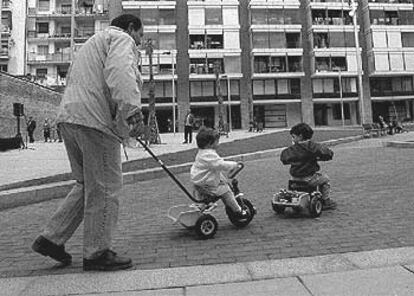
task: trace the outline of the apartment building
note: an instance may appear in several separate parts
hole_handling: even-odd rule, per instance
[[[24,1],[20,1],[2,0],[0,7],[1,14],[0,31],[1,36],[0,41],[0,70],[3,71],[19,75],[24,72],[24,59],[25,21],[25,5]]]
[[[365,49],[367,62],[364,70],[369,77],[369,93],[366,91],[364,99],[370,99],[372,108],[372,117],[375,122],[380,114],[387,120],[391,120],[396,117],[400,120],[406,118],[413,118],[414,110],[414,90],[413,86],[414,62],[414,13],[412,1],[406,0],[396,0],[384,1],[364,0],[362,5],[363,23],[365,31],[366,43]]]
[[[79,47],[90,37],[97,32],[103,30],[109,25],[108,8],[108,0],[84,0],[80,1],[70,0],[29,0],[27,10],[26,26],[27,30],[26,35],[26,63],[27,67],[25,73],[31,75],[36,82],[52,87],[64,87],[67,73],[70,63]]]

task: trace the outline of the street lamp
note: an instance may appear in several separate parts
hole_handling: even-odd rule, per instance
[[[360,105],[361,119],[361,124],[365,124],[365,118],[364,105],[362,93],[363,84],[362,81],[362,67],[361,69],[362,63],[360,53],[360,49],[358,33],[357,22],[357,17],[356,13],[357,7],[355,0],[349,0],[349,2],[351,9],[349,13],[349,14],[352,18],[353,22],[356,51],[357,72],[358,78],[358,86],[359,90],[358,95]]]
[[[229,111],[227,112],[229,113],[228,118],[228,122],[229,132],[233,131],[232,130],[232,124],[231,107],[231,94],[230,79],[229,75],[225,74],[220,77],[225,78],[227,78],[227,89],[228,107]]]
[[[176,131],[176,120],[175,101],[175,76],[174,57],[174,53],[171,51],[165,51],[167,52],[163,52],[163,54],[171,55],[171,59],[172,75],[172,106],[173,124],[173,133],[175,137]]]

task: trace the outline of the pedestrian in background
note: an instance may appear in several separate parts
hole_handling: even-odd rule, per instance
[[[43,130],[44,138],[45,142],[51,141],[51,137],[50,139],[51,133],[51,127],[49,121],[49,120],[50,119],[46,118],[43,125]]]
[[[49,256],[65,265],[72,263],[72,256],[65,251],[64,244],[73,234],[83,220],[84,224],[83,246],[83,270],[116,270],[129,268],[132,264],[131,259],[117,255],[112,248],[112,238],[118,219],[119,196],[122,188],[121,143],[126,143],[130,138],[138,135],[143,125],[141,109],[141,93],[142,81],[138,66],[139,53],[137,49],[143,35],[143,27],[140,19],[132,15],[125,14],[114,19],[106,30],[96,33],[78,51],[69,71],[68,81],[58,114],[57,119],[71,165],[72,173],[76,183],[59,208],[54,214],[32,246],[33,250],[43,255]]]
[[[187,113],[185,117],[184,124],[184,144],[188,143],[192,143],[192,136],[194,120],[194,116],[191,112],[191,109],[188,109]]]
[[[36,128],[36,121],[32,118],[34,117],[30,116],[28,121],[27,122],[27,130],[29,138],[29,142],[32,143],[34,143],[35,139],[34,138],[34,132]]]

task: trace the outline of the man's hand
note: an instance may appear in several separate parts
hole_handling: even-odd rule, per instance
[[[129,136],[135,138],[142,135],[143,134],[145,130],[144,128],[145,126],[143,120],[143,116],[140,110],[133,115],[131,116],[127,119],[128,126],[129,124]]]

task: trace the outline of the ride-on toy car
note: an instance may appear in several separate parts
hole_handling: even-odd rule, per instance
[[[282,189],[272,197],[272,207],[274,211],[278,214],[283,214],[286,208],[292,208],[293,212],[299,213],[306,209],[308,210],[310,216],[315,218],[320,216],[322,212],[322,195],[316,186],[311,186],[305,181],[293,180],[289,180],[288,190]]]
[[[216,219],[212,213],[217,206],[217,201],[221,198],[217,196],[201,194],[202,195],[197,194],[198,199],[194,197],[187,189],[164,164],[149,148],[141,139],[137,138],[137,140],[144,148],[161,166],[167,173],[183,191],[194,203],[174,206],[169,209],[167,215],[175,223],[181,224],[183,226],[188,229],[194,229],[196,233],[200,238],[205,239],[213,238],[218,229],[218,224]],[[238,173],[243,169],[244,165],[240,162],[237,168],[229,172],[228,176],[227,176],[230,182],[229,184],[235,196],[238,203],[247,214],[242,218],[235,214],[230,208],[226,207],[226,213],[232,224],[239,228],[247,226],[252,220],[256,213],[256,209],[248,199],[244,198],[238,187],[238,182],[235,178]]]

